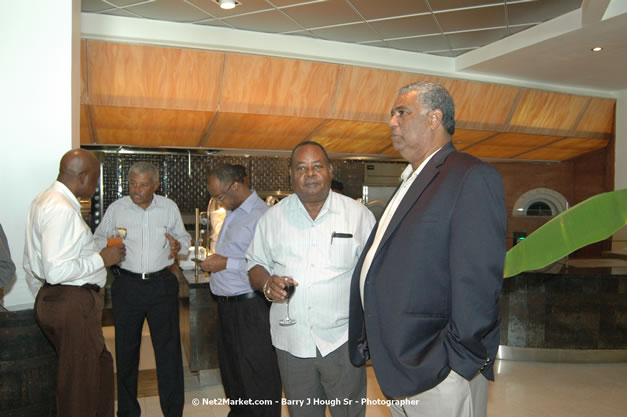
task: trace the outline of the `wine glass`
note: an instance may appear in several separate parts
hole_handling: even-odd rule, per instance
[[[282,326],[290,326],[295,324],[296,320],[291,318],[289,314],[289,306],[290,300],[294,294],[296,288],[294,282],[290,282],[289,278],[285,278],[285,286],[284,288],[287,293],[286,298],[286,317],[280,320],[279,323]]]

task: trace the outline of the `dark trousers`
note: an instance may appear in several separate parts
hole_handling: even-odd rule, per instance
[[[40,327],[56,349],[58,360],[56,398],[58,417],[114,417],[113,358],[105,346],[101,323],[104,300],[103,294],[83,287],[64,285],[42,287],[36,297],[35,308],[35,315]]]
[[[141,411],[137,396],[139,357],[143,323],[147,318],[155,355],[161,409],[165,417],[182,417],[184,403],[184,387],[179,323],[178,300],[178,282],[176,276],[169,271],[159,276],[144,280],[139,277],[131,276],[119,271],[112,284],[112,302],[115,330],[118,402],[118,417],[140,417]]]
[[[261,295],[253,298],[229,303],[218,301],[217,345],[221,375],[226,397],[233,401],[250,399],[271,401],[272,405],[231,405],[230,417],[246,417],[250,416],[269,417],[281,417],[281,381],[275,351],[271,341],[269,322],[269,305]]]

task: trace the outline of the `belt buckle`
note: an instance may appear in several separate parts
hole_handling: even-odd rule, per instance
[[[146,273],[142,273],[141,276],[142,280],[146,280],[150,278],[146,275],[149,275]]]

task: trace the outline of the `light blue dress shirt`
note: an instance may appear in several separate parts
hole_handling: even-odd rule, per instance
[[[212,293],[221,296],[233,296],[248,293],[253,291],[249,281],[247,263],[245,253],[253,237],[258,220],[268,210],[268,206],[254,192],[237,208],[232,211],[228,211],[217,241],[215,253],[227,257],[227,266],[225,270],[212,273],[210,284]]]

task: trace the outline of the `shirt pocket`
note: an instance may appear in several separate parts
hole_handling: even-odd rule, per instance
[[[340,269],[349,269],[354,265],[358,246],[356,240],[352,237],[335,237],[332,241],[329,247],[328,258],[329,266]]]

